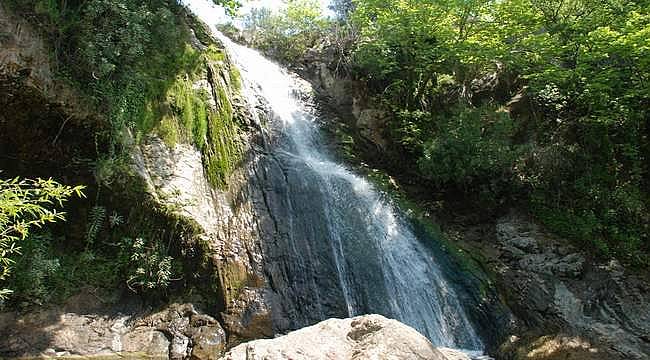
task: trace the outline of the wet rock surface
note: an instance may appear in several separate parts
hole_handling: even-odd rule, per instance
[[[292,241],[291,236],[304,237],[328,233],[313,226],[326,214],[311,211],[309,207],[290,209],[290,191],[296,205],[319,202],[318,181],[310,176],[307,168],[286,154],[272,154],[264,150],[263,135],[253,134],[258,139],[239,169],[230,177],[228,190],[216,191],[207,184],[199,151],[185,144],[170,148],[154,137],[145,140],[134,154],[135,166],[149,187],[152,196],[201,228],[200,236],[215,277],[221,303],[218,310],[225,331],[216,320],[185,303],[152,313],[139,308],[104,306],[87,293],[63,306],[24,314],[0,313],[0,357],[34,356],[107,355],[122,353],[145,353],[155,357],[210,359],[222,354],[228,341],[229,345],[309,325],[329,316],[346,316],[340,287],[336,283],[329,251],[319,248],[328,242],[316,241],[314,247]],[[501,294],[520,320],[515,332],[501,347],[502,358],[571,359],[646,359],[650,357],[650,289],[646,277],[628,272],[615,261],[603,263],[553,237],[524,217],[512,215],[500,219],[494,229],[496,241],[481,250],[496,275]],[[44,45],[25,23],[7,14],[0,3],[0,109],[0,169],[13,162],[9,156],[29,143],[30,162],[69,158],[77,139],[92,139],[87,129],[78,125],[92,122],[88,111],[74,100],[78,97],[53,82]],[[319,331],[344,344],[341,355],[357,359],[378,357],[379,352],[399,358],[441,358],[446,351],[433,349],[421,335],[381,319],[373,318],[361,321],[331,320]],[[350,113],[361,136],[382,149],[385,114],[367,103],[357,83],[336,78],[334,70],[317,63],[319,80],[334,105]],[[310,337],[291,337],[281,346],[296,346],[276,353],[272,340],[243,344],[228,355],[240,357],[244,348],[248,360],[265,353],[301,358],[295,351],[313,351]],[[212,95],[217,85],[214,67],[194,85]],[[90,140],[82,153],[95,154],[94,146]],[[24,115],[8,121],[8,113]],[[292,218],[295,213],[308,213],[306,217]],[[216,106],[215,96],[210,97],[210,106]],[[328,293],[318,292],[319,287],[331,289]]]
[[[650,280],[647,271],[626,270],[616,261],[601,261],[571,244],[568,240],[554,237],[527,217],[514,213],[494,221],[484,220],[478,226],[474,221],[450,220],[456,231],[472,241],[459,241],[467,257],[476,259],[492,276],[502,302],[517,316],[510,319],[507,311],[500,314],[499,306],[486,306],[480,301],[472,302],[484,307],[472,306],[490,348],[502,358],[573,359],[650,359]],[[334,57],[324,48],[309,52],[300,70],[322,94],[321,102],[337,111],[333,118],[346,123],[353,129],[355,140],[368,140],[376,146],[363,160],[371,161],[378,156],[377,151],[385,148],[381,138],[383,115],[365,100],[364,92],[349,79],[334,70]],[[512,88],[514,83],[500,65],[497,71],[472,81],[470,91],[471,101],[478,104],[499,96],[506,100],[506,88]],[[507,104],[509,111],[523,118],[530,116],[530,100],[524,87]],[[453,279],[457,283],[466,283],[465,279]],[[514,335],[504,341],[507,333]],[[503,343],[500,350],[494,345]]]

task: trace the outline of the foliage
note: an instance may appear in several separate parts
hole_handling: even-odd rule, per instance
[[[219,5],[225,8],[227,14],[234,15],[236,12],[242,5],[241,1],[235,0],[211,0],[217,5]]]
[[[94,206],[90,211],[87,222],[86,241],[87,247],[92,246],[96,239],[103,226],[106,219],[106,208],[101,206]]]
[[[25,239],[23,250],[23,256],[17,260],[15,270],[7,281],[14,292],[9,300],[10,305],[25,307],[32,305],[40,306],[47,303],[62,301],[77,293],[84,288],[101,289],[113,289],[117,287],[123,282],[124,271],[124,264],[120,263],[117,258],[108,253],[102,253],[95,250],[87,249],[80,252],[72,251],[68,248],[70,240],[63,237],[55,237],[49,232],[38,232]]]
[[[16,257],[21,253],[21,242],[27,238],[34,227],[38,227],[61,220],[65,220],[65,213],[56,210],[56,206],[60,207],[73,196],[83,197],[83,186],[74,187],[62,185],[51,179],[46,180],[40,179],[34,180],[16,178],[9,180],[0,179],[0,281],[5,281],[11,273]],[[12,291],[8,289],[0,289],[0,300],[6,298]]]
[[[190,45],[190,30],[186,23],[192,24],[199,32],[204,31],[203,25],[174,0],[156,0],[145,2],[134,0],[90,0],[82,3],[56,0],[30,0],[13,4],[20,12],[36,15],[50,32],[53,41],[62,45],[55,50],[60,72],[90,96],[107,116],[110,125],[108,133],[98,133],[96,142],[109,145],[107,149],[99,147],[95,170],[97,182],[108,187],[122,178],[121,174],[127,170],[128,155],[123,151],[129,142],[127,133],[134,134],[138,141],[151,132],[159,134],[170,147],[179,142],[191,143],[203,151],[206,170],[218,172],[210,175],[214,185],[223,185],[228,174],[236,162],[238,131],[229,100],[240,85],[235,70],[228,65],[222,65],[224,72],[231,72],[233,90],[225,90],[227,99],[219,104],[223,106],[214,115],[207,103],[208,94],[195,89],[194,83],[201,76],[205,76],[205,65],[225,62],[225,54],[210,41],[206,50],[198,50]],[[214,1],[234,11],[240,4],[236,1]],[[223,121],[224,124],[208,125],[212,121]],[[211,132],[210,126],[219,128]]]
[[[460,108],[455,112],[442,115],[436,122],[435,136],[425,143],[423,155],[418,162],[421,171],[427,178],[432,180],[440,186],[447,184],[459,184],[465,188],[486,186],[485,179],[489,179],[494,182],[508,182],[511,176],[513,163],[518,156],[511,140],[515,126],[506,112],[496,112],[488,106],[477,109]]]
[[[397,152],[406,152],[421,176],[439,188],[467,193],[491,193],[499,205],[511,198],[525,198],[535,214],[554,231],[583,243],[590,243],[601,255],[618,257],[632,264],[649,264],[648,166],[647,155],[649,147],[647,135],[649,101],[650,19],[646,1],[538,0],[411,2],[395,0],[354,0],[355,9],[348,18],[360,34],[354,50],[357,77],[367,81],[377,100],[394,114],[389,134]],[[518,93],[529,102],[526,108],[508,117],[508,100]],[[497,86],[487,87],[488,98],[478,93],[487,74],[498,80]]]
[[[285,7],[281,9],[279,14],[275,14],[268,8],[253,9],[249,14],[244,17],[243,22],[246,36],[252,45],[272,54],[281,61],[289,62],[297,60],[305,54],[307,50],[317,45],[324,35],[330,22],[323,16],[319,0],[288,0]]]
[[[96,160],[92,161],[95,178],[100,190],[94,207],[78,212],[80,225],[77,232],[64,237],[41,234],[32,237],[22,234],[29,246],[24,249],[30,256],[20,258],[21,273],[2,276],[16,289],[14,303],[38,304],[62,299],[83,287],[114,288],[125,284],[140,293],[149,294],[163,290],[171,282],[173,262],[170,257],[179,233],[165,233],[167,228],[173,228],[178,220],[156,223],[148,217],[142,221],[133,218],[138,209],[121,209],[118,203],[122,192],[133,192],[132,198],[142,197],[142,190],[132,183],[129,147],[152,133],[160,135],[169,146],[180,142],[192,144],[202,151],[204,165],[214,185],[225,185],[227,177],[237,164],[241,155],[237,112],[232,105],[233,98],[241,86],[239,75],[229,64],[224,53],[190,14],[176,0],[84,0],[8,0],[8,4],[17,12],[39,26],[52,45],[54,65],[58,78],[81,90],[105,117],[105,123],[95,129]],[[215,75],[215,95],[196,88],[196,81]],[[49,203],[42,203],[46,220],[63,218],[63,214],[50,209]],[[143,246],[124,247],[121,238],[147,238]],[[8,269],[14,256],[3,249],[1,270]],[[205,48],[192,45],[190,24]],[[234,12],[239,2],[216,0],[217,4],[229,6]],[[14,253],[18,250],[12,243],[4,241]],[[216,97],[217,109],[211,106],[211,97]],[[158,210],[146,208],[150,216]],[[49,194],[52,203],[58,199]]]
[[[142,238],[130,239],[132,238],[123,238],[120,245],[121,249],[121,253],[120,257],[126,266],[127,276],[126,284],[133,292],[163,290],[167,288],[172,280],[173,272],[172,264],[173,258],[167,255],[168,251],[162,247],[161,243],[151,243]]]
[[[51,300],[54,293],[49,285],[52,278],[56,276],[61,269],[61,262],[51,252],[51,234],[36,234],[28,237],[23,243],[23,255],[17,261],[15,265],[15,270],[10,279],[10,285],[14,292],[12,300],[18,302],[27,302],[41,305]]]
[[[614,256],[636,265],[650,265],[650,236],[648,153],[650,146],[647,135],[650,104],[650,45],[650,7],[647,1],[545,0],[457,0],[441,1],[357,0],[335,2],[339,22],[323,20],[313,27],[292,20],[290,10],[275,14],[268,10],[257,10],[244,20],[245,36],[252,44],[284,62],[302,62],[309,47],[337,56],[344,72],[368,83],[373,102],[392,112],[387,134],[391,143],[389,150],[396,167],[418,175],[420,180],[448,193],[460,192],[474,199],[489,199],[489,209],[495,209],[507,202],[524,200],[535,215],[553,231],[594,248],[601,256]],[[315,8],[302,18],[314,19]]]

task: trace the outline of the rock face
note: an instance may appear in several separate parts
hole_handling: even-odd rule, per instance
[[[502,351],[518,358],[559,358],[564,355],[582,359],[649,359],[650,352],[650,284],[641,275],[628,272],[614,260],[604,263],[591,259],[588,254],[547,233],[544,229],[523,217],[514,213],[500,219],[495,227],[498,251],[495,267],[498,272],[500,286],[516,316],[524,322],[527,329],[504,345]]]
[[[90,293],[84,293],[70,299],[65,306],[35,312],[25,316],[9,313],[0,314],[0,357],[65,356],[76,355],[87,356],[91,355],[120,356],[142,354],[155,358],[186,359],[216,359],[225,350],[226,340],[224,331],[215,319],[199,312],[190,304],[175,304],[156,312],[147,311],[140,306],[125,304],[121,306],[109,306],[101,303],[96,296]]]
[[[50,57],[43,40],[33,28],[24,20],[12,14],[3,1],[0,5],[0,110],[0,167],[3,171],[4,177],[9,177],[27,172],[46,178],[51,177],[65,178],[71,171],[61,171],[75,157],[93,159],[96,152],[90,144],[93,137],[89,127],[97,124],[99,119],[70,87],[53,79]],[[33,169],[33,163],[38,163],[37,169]]]
[[[209,310],[211,314],[223,313],[222,319],[233,340],[272,336],[275,332],[269,304],[274,294],[265,278],[261,257],[260,218],[264,218],[263,199],[257,183],[248,181],[256,175],[251,165],[257,160],[251,149],[259,131],[257,127],[247,134],[252,138],[242,140],[249,155],[231,178],[228,190],[212,189],[204,171],[201,153],[190,145],[180,144],[170,148],[155,136],[146,136],[139,145],[128,139],[123,140],[132,147],[133,168],[146,187],[147,196],[138,194],[154,203],[133,203],[126,206],[143,207],[156,205],[173,215],[174,219],[193,225],[191,239],[180,233],[174,240],[188,242],[182,251],[200,253],[201,259],[207,259],[208,270],[214,281],[203,285],[218,290],[217,307]],[[0,119],[0,168],[5,176],[13,176],[7,170],[23,175],[70,179],[74,172],[74,181],[92,185],[95,181],[92,166],[79,170],[78,158],[93,160],[98,154],[93,133],[102,129],[101,114],[79,102],[82,97],[57,82],[52,75],[47,47],[36,31],[25,20],[13,15],[3,2],[0,6]],[[79,335],[83,324],[100,329],[114,326],[114,319],[104,319],[103,315],[93,316],[91,312],[68,316],[55,311],[38,314],[47,318],[51,325],[46,332],[39,332],[43,345],[49,341],[49,332],[56,332],[60,328],[71,333],[72,343],[63,341],[64,335],[52,337],[52,348],[75,354],[89,354],[123,350],[113,345],[116,335],[96,337]],[[226,97],[235,111],[245,113],[244,106],[234,94],[230,80],[228,59],[206,64],[203,76],[193,85],[208,95],[208,104],[214,108]],[[124,335],[127,342],[146,338],[166,349],[163,339],[167,338],[175,353],[181,354],[186,350],[212,352],[211,346],[193,347],[192,335],[170,328],[170,332],[179,336],[161,338],[160,331],[138,331]],[[2,315],[5,320],[1,325],[16,323],[30,324],[24,331],[39,325],[39,321],[30,315],[23,316],[11,313]],[[12,345],[4,348],[6,354],[30,353],[36,339],[25,341],[16,339]],[[201,331],[200,337],[214,343],[219,336]],[[246,127],[247,116],[242,114],[240,126]],[[133,321],[140,315],[132,314],[129,321]],[[157,346],[149,352],[157,354]]]
[[[426,338],[413,329],[395,320],[391,320],[379,315],[368,315],[347,319],[330,319],[317,324],[274,339],[253,341],[239,345],[226,354],[222,360],[253,360],[310,359],[314,360],[323,359],[352,359],[356,360],[373,359],[400,359],[445,360],[450,359],[432,345]]]
[[[273,294],[266,281],[263,270],[262,237],[259,223],[269,216],[260,206],[263,202],[260,191],[256,183],[249,180],[256,175],[252,169],[253,160],[247,161],[230,177],[228,189],[216,189],[210,185],[203,166],[201,152],[188,144],[177,144],[172,149],[155,136],[150,136],[133,151],[134,167],[145,182],[151,196],[177,216],[195,223],[201,250],[209,260],[210,271],[214,276],[220,299],[222,316],[226,327],[233,341],[274,335],[274,324],[270,317],[269,303]],[[257,155],[252,152],[248,155],[254,160]]]
[[[303,66],[296,69],[301,75],[310,80],[322,101],[335,111],[337,115],[346,117],[345,122],[349,123],[361,139],[381,150],[386,150],[389,143],[385,134],[388,123],[388,114],[370,101],[366,88],[363,83],[338,74],[336,57],[326,49],[309,51],[303,60]]]

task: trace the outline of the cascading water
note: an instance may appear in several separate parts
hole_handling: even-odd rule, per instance
[[[288,254],[277,256],[291,256],[296,265],[292,268],[282,270],[295,282],[308,290],[287,292],[300,307],[307,307],[321,319],[341,314],[333,309],[343,309],[347,316],[369,313],[377,313],[397,319],[415,328],[426,336],[436,345],[481,351],[483,346],[455,293],[444,277],[431,250],[419,241],[408,221],[401,216],[397,208],[367,181],[334,161],[321,141],[311,104],[297,97],[297,82],[286,70],[265,58],[257,52],[234,43],[213,29],[215,35],[221,39],[231,56],[242,72],[245,92],[250,103],[255,105],[258,96],[263,97],[275,116],[272,126],[277,126],[281,138],[268,150],[281,165],[288,189],[279,193],[276,206],[284,210]],[[212,23],[207,14],[197,13],[208,23]],[[300,289],[294,284],[285,284],[294,289]],[[331,271],[336,274],[320,274]]]

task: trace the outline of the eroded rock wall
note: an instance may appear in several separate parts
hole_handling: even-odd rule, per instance
[[[553,359],[568,356],[588,359],[646,359],[650,356],[650,286],[644,272],[636,274],[623,268],[616,260],[602,261],[595,259],[587,253],[550,234],[540,226],[524,216],[515,212],[499,219],[496,225],[496,256],[491,260],[497,271],[501,290],[516,315],[523,321],[522,332],[512,337],[502,348],[503,357]]]
[[[0,2],[0,168],[4,172],[3,176],[14,176],[28,171],[36,176],[48,177],[58,175],[59,178],[73,177],[92,178],[90,172],[72,161],[76,158],[92,159],[95,152],[92,128],[101,128],[101,118],[72,88],[61,82],[54,79],[46,44],[35,29],[23,19],[10,12],[6,4]]]

